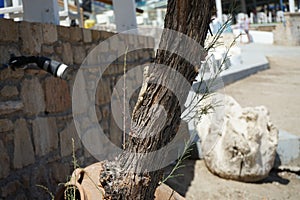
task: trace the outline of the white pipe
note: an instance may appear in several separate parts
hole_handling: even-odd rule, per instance
[[[10,7],[0,8],[0,14],[4,14],[18,12],[22,12],[23,10],[23,6],[17,6],[15,7]]]

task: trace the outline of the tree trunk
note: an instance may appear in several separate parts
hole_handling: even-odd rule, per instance
[[[163,70],[157,66],[164,65],[178,71],[191,85],[197,74],[197,70],[194,63],[192,63],[180,56],[161,49],[168,49],[185,48],[189,56],[194,57],[201,57],[201,52],[186,45],[181,38],[175,38],[164,30],[158,52],[156,57],[154,66],[149,67],[148,79],[144,79],[143,92],[140,93],[138,101],[132,115],[132,121],[128,144],[126,146],[126,153],[119,156],[119,162],[114,163],[110,162],[105,164],[106,171],[100,175],[100,180],[106,191],[107,195],[107,199],[154,199],[154,194],[155,190],[162,178],[162,174],[161,170],[151,171],[151,159],[146,162],[141,162],[141,157],[143,154],[153,152],[167,145],[175,136],[180,124],[181,108],[180,99],[186,99],[190,88],[184,88],[182,83],[174,81],[171,76],[171,69]],[[214,1],[210,0],[168,0],[167,11],[165,22],[165,28],[177,31],[184,34],[198,43],[203,47],[207,34],[209,25],[211,18]],[[171,84],[178,92],[176,94],[166,87],[160,84],[149,81],[151,79],[158,80],[166,85]],[[158,159],[163,162],[165,154],[158,156],[152,157],[153,161]],[[163,125],[160,116],[166,115]],[[162,106],[165,109],[158,109],[158,105]]]

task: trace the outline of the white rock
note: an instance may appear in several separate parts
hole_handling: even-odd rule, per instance
[[[197,124],[197,131],[201,140],[203,156],[207,167],[213,173],[223,178],[249,182],[261,180],[267,177],[274,164],[278,139],[278,131],[270,121],[269,113],[266,107],[262,106],[251,108],[242,108],[232,97],[219,94],[218,95],[208,99],[200,106],[202,106],[213,103],[217,98],[219,106],[215,107],[215,111],[209,114],[203,116],[201,120]]]

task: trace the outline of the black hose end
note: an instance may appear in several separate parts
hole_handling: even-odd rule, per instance
[[[68,67],[68,66],[64,64],[57,61],[48,59],[49,60],[45,60],[45,62],[44,62],[42,67],[40,68],[42,68],[46,71],[50,73],[56,77],[62,78],[64,73]]]

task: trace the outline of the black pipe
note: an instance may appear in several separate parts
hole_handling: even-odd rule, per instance
[[[9,64],[8,64],[12,69],[24,66],[31,63],[35,63],[38,67],[48,72],[56,77],[58,77],[64,79],[68,66],[64,64],[46,57],[40,56],[16,56],[12,55],[9,61]]]

